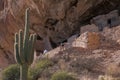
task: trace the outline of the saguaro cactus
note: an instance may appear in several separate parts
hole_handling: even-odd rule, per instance
[[[34,57],[34,45],[36,38],[36,34],[33,34],[29,35],[29,26],[30,28],[29,23],[29,9],[26,9],[25,25],[24,36],[23,35],[23,31],[21,30],[18,31],[20,32],[15,34],[15,39],[14,48],[15,58],[16,62],[20,65],[20,80],[27,80],[28,73],[28,69],[31,64],[32,64]]]

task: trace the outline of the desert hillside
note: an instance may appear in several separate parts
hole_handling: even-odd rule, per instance
[[[120,35],[120,1],[118,0],[0,0],[0,70],[4,70],[4,69],[12,64],[16,64],[14,57],[14,41],[15,33],[22,29],[24,30],[25,20],[25,11],[28,7],[30,10],[30,23],[29,21],[30,27],[30,33],[36,33],[37,35],[37,39],[34,47],[35,47],[34,63],[32,64],[31,68],[34,68],[37,63],[38,62],[45,59],[49,59],[53,64],[48,67],[47,66],[49,74],[45,74],[47,73],[43,71],[43,75],[41,75],[37,76],[36,80],[39,79],[46,80],[50,80],[52,74],[55,72],[60,70],[69,72],[73,74],[79,80],[84,80],[85,76],[89,79],[94,80],[98,79],[99,75],[102,75],[109,74],[116,78],[120,77]],[[46,54],[44,51],[47,50]]]
[[[90,1],[84,0],[43,0],[36,1],[38,0],[0,0],[0,43],[1,48],[0,49],[1,55],[0,55],[2,60],[0,60],[0,66],[3,67],[7,66],[9,64],[14,63],[13,52],[14,33],[18,31],[19,29],[23,29],[24,27],[24,17],[25,17],[24,13],[26,8],[30,7],[31,9],[31,24],[31,33],[35,31],[38,35],[38,39],[37,43],[41,45],[36,45],[36,50],[39,52],[43,51],[46,47],[49,50],[56,47],[57,45],[58,47],[60,43],[63,42],[71,36],[80,32],[80,27],[84,25],[89,24],[91,19],[96,16],[109,13],[110,11],[118,9],[118,11],[120,7],[119,6],[120,1],[118,0],[97,0],[99,1],[94,0]],[[49,43],[49,47],[47,46]],[[47,42],[47,43],[44,42],[48,41]],[[3,62],[4,60],[4,64]]]

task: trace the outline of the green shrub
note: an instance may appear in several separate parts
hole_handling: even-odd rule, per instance
[[[20,69],[19,65],[15,64],[14,64],[12,65],[11,65],[2,71],[2,80],[19,80],[20,76]]]
[[[70,75],[66,72],[56,72],[56,74],[55,72],[50,80],[77,80],[71,75]]]
[[[30,75],[29,79],[32,80],[36,80],[40,77],[43,72],[45,72],[45,71],[48,67],[53,65],[53,62],[47,59],[43,59],[45,60],[41,60],[37,63],[36,64],[34,68],[30,70],[32,71],[29,72],[29,77]]]

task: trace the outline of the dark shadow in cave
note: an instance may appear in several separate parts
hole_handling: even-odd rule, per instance
[[[49,38],[52,48],[56,48],[57,46],[58,45],[54,42],[53,41],[51,38]]]

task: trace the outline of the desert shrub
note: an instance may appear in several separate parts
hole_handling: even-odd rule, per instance
[[[101,58],[79,58],[77,59],[74,61],[75,60],[71,61],[71,63],[70,64],[72,68],[74,71],[75,72],[80,74],[81,72],[85,70],[90,71],[94,71],[95,70],[94,67],[98,66],[96,65],[102,66],[98,64],[101,60]]]
[[[53,64],[53,62],[52,61],[47,59],[42,59],[44,60],[41,60],[35,64],[35,67],[30,70],[29,73],[30,78],[28,79],[32,80],[36,80],[40,77],[43,72],[47,72],[45,70],[49,68],[48,67],[52,66]],[[49,72],[46,73],[50,74],[49,73]]]
[[[113,64],[109,64],[106,69],[106,74],[110,76],[116,77],[120,77],[120,69],[119,65],[115,64],[111,63]]]
[[[11,65],[2,71],[2,78],[1,76],[2,80],[19,80],[20,74],[20,69],[19,65],[15,64]]]
[[[115,77],[104,75],[106,76],[99,76],[98,80],[120,80],[120,78],[113,78]]]
[[[53,74],[50,80],[76,80],[74,77],[66,72],[60,71],[62,72],[57,72]]]

